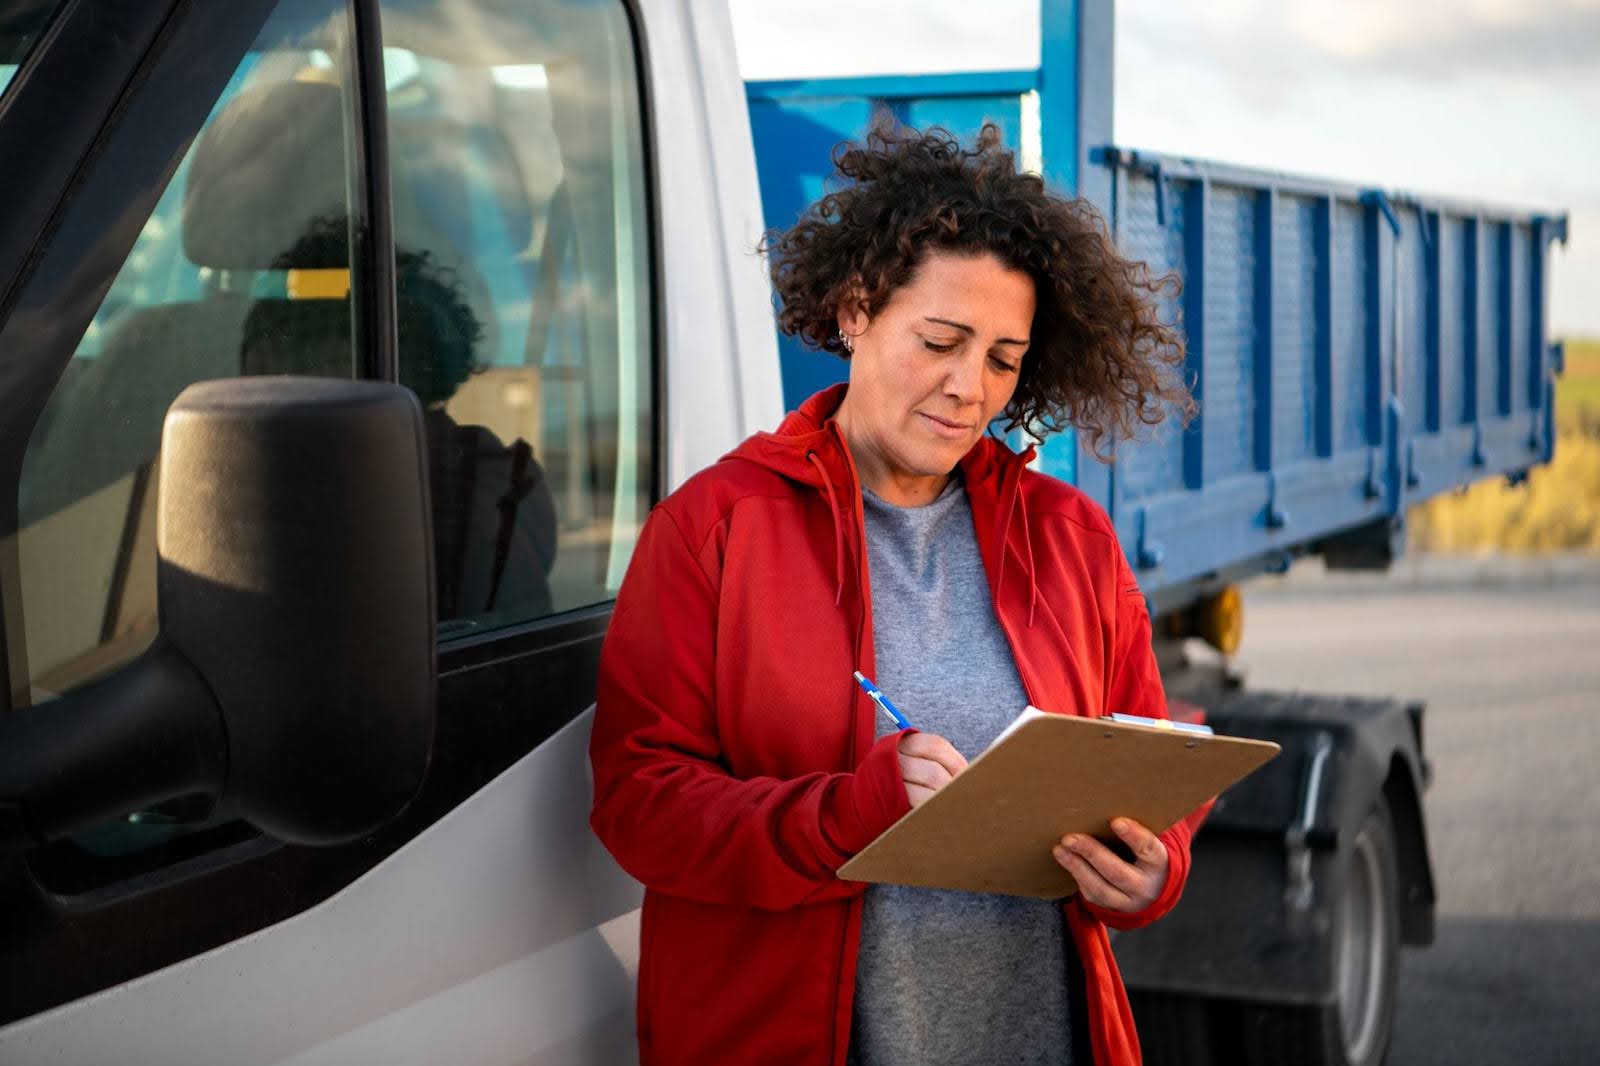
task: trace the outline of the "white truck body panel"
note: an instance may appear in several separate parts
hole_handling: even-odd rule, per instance
[[[669,490],[719,458],[752,431],[775,428],[783,413],[779,357],[772,323],[770,286],[756,248],[762,229],[762,211],[749,121],[726,8],[719,0],[686,0],[672,5],[657,0],[643,5],[651,69],[653,143],[660,162],[658,200],[665,277],[661,281],[666,313],[667,462]]]
[[[616,1063],[632,1048],[639,886],[619,870],[586,826],[591,787],[585,751],[593,715],[587,712],[371,871],[327,901],[284,922],[151,974],[0,1030],[0,1060],[12,1065],[118,1063],[127,1066],[222,1063],[244,1066],[273,1063]]]

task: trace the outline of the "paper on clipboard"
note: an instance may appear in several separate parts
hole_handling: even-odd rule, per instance
[[[1046,716],[1048,713],[1030,705],[1026,708],[994,738],[985,750],[993,749],[1023,725],[1035,718]]]
[[[963,772],[838,869],[838,876],[847,879],[1055,899],[1076,892],[1076,882],[1052,857],[1051,846],[1069,831],[1109,838],[1111,818],[1126,815],[1160,832],[1274,757],[1280,748],[1269,742],[1048,713],[1030,707],[1017,717]]]

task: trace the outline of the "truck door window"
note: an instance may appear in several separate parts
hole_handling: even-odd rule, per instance
[[[240,375],[292,373],[346,377],[353,375],[347,189],[354,186],[347,137],[355,119],[339,57],[348,17],[344,0],[295,0],[269,17],[180,162],[61,376],[31,433],[18,486],[17,582],[6,595],[21,606],[22,640],[10,642],[14,706],[46,702],[123,664],[147,647],[157,632],[155,526],[159,439],[166,409],[184,387],[203,379]],[[72,846],[105,856],[135,851],[187,831],[178,824],[206,812],[182,804],[141,813],[77,840]],[[140,137],[137,104],[112,134],[117,138]]]
[[[425,403],[430,435],[440,631],[444,639],[600,603],[613,598],[651,496],[651,336],[648,229],[637,64],[628,18],[620,2],[583,4],[538,0],[515,6],[481,0],[392,0],[383,11],[399,304],[400,374]]]

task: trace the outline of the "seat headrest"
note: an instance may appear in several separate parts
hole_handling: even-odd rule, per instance
[[[195,264],[218,269],[271,270],[320,221],[347,217],[344,106],[338,85],[290,80],[247,90],[228,102],[205,130],[195,148],[184,198],[183,246],[188,259]],[[338,243],[332,243],[327,254],[338,261],[294,264],[302,268],[335,268],[349,266]]]

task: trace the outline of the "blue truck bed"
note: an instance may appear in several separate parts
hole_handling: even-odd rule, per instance
[[[1184,283],[1166,311],[1187,331],[1189,376],[1202,413],[1184,432],[1170,422],[1140,441],[1119,444],[1109,467],[1092,458],[1070,433],[1042,445],[1039,468],[1082,487],[1108,509],[1155,613],[1168,612],[1250,575],[1284,568],[1297,555],[1321,552],[1332,566],[1382,567],[1403,549],[1406,507],[1490,475],[1520,476],[1553,453],[1553,382],[1561,353],[1547,341],[1545,281],[1548,246],[1565,235],[1565,218],[1099,145],[1084,150],[1074,184],[1093,189],[1123,251]],[[1027,167],[1049,154],[1038,130],[1047,70],[748,84],[747,90],[767,225],[788,226],[823,189],[833,143],[860,134],[873,110],[885,107],[913,126],[940,125],[969,138],[986,117],[999,123]],[[779,337],[787,405],[845,374],[845,364]]]

